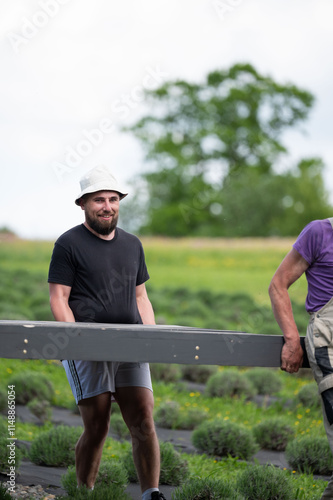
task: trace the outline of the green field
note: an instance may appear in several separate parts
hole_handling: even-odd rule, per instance
[[[247,331],[255,333],[280,333],[271,311],[267,289],[272,276],[282,259],[290,249],[293,241],[286,239],[182,239],[142,238],[150,279],[147,285],[158,322],[203,327]],[[0,319],[51,320],[47,280],[48,268],[54,242],[16,240],[0,241]],[[200,406],[204,408],[209,419],[219,416],[250,428],[265,418],[282,415],[289,421],[298,437],[311,432],[315,435],[325,436],[320,411],[293,405],[286,410],[282,403],[262,408],[239,399],[214,399],[201,396],[195,392],[182,392],[176,384],[155,383],[154,388],[156,409],[164,401],[177,401],[185,411],[189,407]],[[13,375],[26,370],[47,373],[55,388],[53,404],[70,408],[74,401],[62,367],[58,362],[3,359],[0,366],[0,377],[3,391]],[[204,477],[216,473],[217,467],[221,470],[224,476],[236,478],[239,469],[245,465],[236,461],[223,461],[217,466],[216,460],[199,455],[187,456],[192,473]],[[310,475],[296,474],[294,470],[285,472],[293,475],[298,499],[318,500],[325,486],[325,481],[316,480]],[[307,281],[303,278],[291,288],[296,321],[301,333],[305,333],[307,318],[304,308]],[[281,401],[294,400],[301,387],[311,381],[308,377],[304,378],[278,371],[284,385],[279,394]],[[16,427],[18,439],[30,440],[43,431],[43,427],[19,422]],[[122,453],[112,441],[105,447],[104,456],[109,459]],[[53,424],[47,423],[44,430]]]
[[[157,287],[165,286],[180,287],[187,287],[193,290],[206,289],[216,292],[233,293],[244,293],[249,295],[259,304],[269,304],[269,299],[267,291],[271,278],[281,261],[291,248],[293,240],[286,239],[171,239],[143,238],[143,242],[152,284]],[[299,282],[294,284],[291,290],[291,297],[298,302],[304,302],[306,294],[306,281],[303,277]]]
[[[235,293],[244,293],[249,295],[259,304],[269,304],[269,299],[267,291],[271,278],[282,259],[291,248],[293,240],[287,239],[197,239],[187,238],[177,239],[149,238],[142,238],[147,264],[151,279],[148,284],[155,288],[187,288],[193,290],[210,290],[214,292]],[[13,270],[21,269],[47,277],[48,266],[53,246],[52,242],[17,240],[9,242],[0,242],[0,269]],[[306,295],[306,282],[304,277],[291,287],[291,297],[299,303],[303,303]]]
[[[275,270],[292,245],[292,241],[287,239],[186,239],[142,238],[150,279],[146,285],[155,311],[156,321],[160,324],[171,324],[223,330],[243,331],[253,333],[281,334],[272,312],[268,294],[268,287]],[[53,319],[49,304],[47,279],[48,269],[54,242],[17,240],[0,242],[0,319],[13,319],[49,321]],[[301,335],[305,334],[308,318],[304,306],[306,291],[306,281],[304,276],[291,287],[295,319]]]

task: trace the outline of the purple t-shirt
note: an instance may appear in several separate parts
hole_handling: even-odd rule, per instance
[[[305,307],[308,312],[317,311],[327,303],[333,296],[333,231],[331,223],[328,219],[311,221],[301,232],[293,246],[296,251],[310,264],[306,272],[306,276],[308,283],[308,292]]]

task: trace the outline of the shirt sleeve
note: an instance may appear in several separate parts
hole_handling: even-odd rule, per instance
[[[69,251],[64,248],[63,246],[56,242],[55,244],[52,255],[49,269],[48,280],[49,283],[53,283],[62,284],[68,286],[72,286],[74,281],[75,270],[75,266],[72,258]]]
[[[310,265],[318,259],[322,247],[323,241],[323,229],[320,221],[316,220],[308,224],[302,231],[298,237],[293,247],[308,263]]]
[[[136,286],[138,286],[144,283],[149,280],[150,277],[147,268],[145,261],[145,257],[143,248],[141,243],[140,241],[139,250],[140,254],[139,261],[139,266],[137,275]]]

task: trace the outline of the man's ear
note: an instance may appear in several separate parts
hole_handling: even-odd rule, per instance
[[[79,201],[81,209],[84,210],[85,210],[85,201],[83,196]]]

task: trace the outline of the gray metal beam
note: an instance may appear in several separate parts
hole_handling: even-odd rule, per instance
[[[0,358],[29,359],[69,359],[174,363],[185,364],[209,364],[225,366],[246,366],[279,367],[283,337],[275,335],[252,334],[241,332],[212,330],[179,326],[153,325],[130,325],[118,324],[47,322],[21,321],[4,321],[0,322]],[[308,361],[306,356],[302,367],[309,367]],[[304,337],[302,343],[304,349]]]

